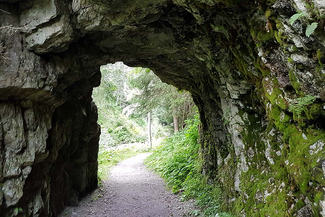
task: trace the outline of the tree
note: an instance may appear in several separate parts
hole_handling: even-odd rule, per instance
[[[102,134],[101,139],[104,138],[106,144],[112,145],[116,145],[124,143],[143,141],[145,140],[145,135],[143,126],[136,120],[131,118],[122,111],[132,104],[128,101],[133,90],[128,84],[128,78],[127,80],[128,72],[132,69],[120,63],[116,64],[110,64],[101,67],[102,77],[100,86],[94,89],[93,94],[93,98],[98,108],[98,121],[102,127]]]
[[[174,133],[185,126],[185,120],[190,116],[194,114],[194,104],[191,96],[188,92],[179,90],[173,86],[162,82],[150,69],[142,68],[137,68],[132,71],[134,74],[136,76],[129,80],[131,86],[140,90],[140,93],[133,98],[133,103],[137,103],[138,105],[136,112],[140,115],[148,114],[147,113],[154,110],[156,114],[161,122],[166,124],[173,123]]]

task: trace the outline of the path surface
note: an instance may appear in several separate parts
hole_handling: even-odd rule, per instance
[[[144,159],[151,154],[147,153],[143,153],[123,161],[112,169],[108,181],[103,183],[103,187],[85,198],[80,202],[78,207],[70,207],[65,210],[61,216],[64,217],[68,216],[75,217],[87,217],[91,216],[98,217],[176,217],[189,216],[194,207],[191,202],[181,202],[177,196],[166,190],[165,184],[161,178],[147,169],[143,163]]]

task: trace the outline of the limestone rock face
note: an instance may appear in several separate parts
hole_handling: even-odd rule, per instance
[[[198,0],[194,1],[176,0],[113,0],[109,1],[89,0],[64,1],[60,0],[1,0],[0,8],[0,216],[57,216],[64,206],[76,204],[80,197],[97,186],[97,158],[99,130],[96,108],[91,99],[92,88],[99,85],[100,78],[99,65],[121,61],[131,66],[149,67],[164,81],[191,92],[194,100],[199,109],[201,122],[201,153],[204,159],[201,172],[220,183],[223,190],[222,209],[232,212],[236,216],[324,216],[324,190],[325,134],[324,130],[325,108],[324,68],[325,62],[324,4],[322,0],[295,1],[279,0],[266,1]],[[307,38],[306,31],[311,23],[317,23],[317,28]],[[289,18],[298,12],[305,13],[291,25]]]

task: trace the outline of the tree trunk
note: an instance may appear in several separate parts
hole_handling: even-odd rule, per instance
[[[147,117],[148,131],[148,143],[151,150],[152,147],[152,142],[151,127],[151,112],[149,112]]]
[[[176,114],[174,112],[173,114],[173,119],[174,133],[177,133],[179,130],[178,124],[179,126],[178,122],[178,118]]]

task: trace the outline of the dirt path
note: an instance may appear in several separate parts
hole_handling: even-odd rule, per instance
[[[65,210],[61,216],[82,217],[96,216],[97,217],[173,217],[190,216],[189,212],[195,208],[190,202],[181,202],[177,196],[166,190],[166,187],[162,179],[150,171],[144,166],[143,161],[150,153],[144,153],[123,161],[112,169],[110,173],[109,180],[103,183],[103,187],[85,198],[80,203],[78,207],[70,207]]]

